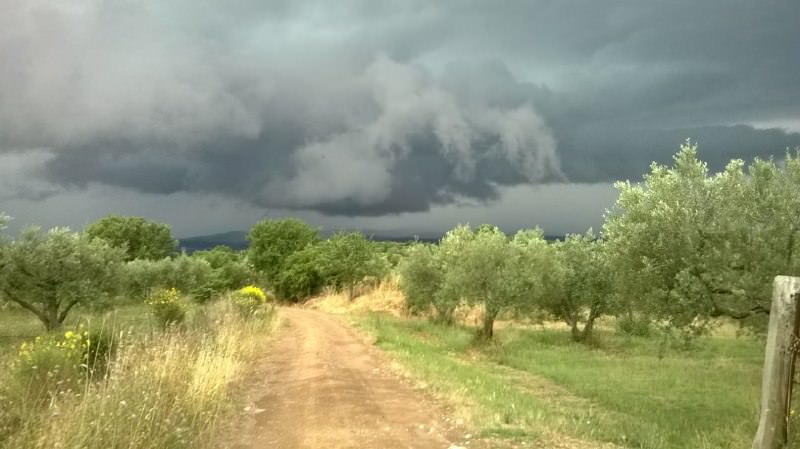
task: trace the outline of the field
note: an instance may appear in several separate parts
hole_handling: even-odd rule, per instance
[[[42,324],[35,316],[28,312],[15,307],[10,307],[4,310],[0,310],[0,361],[6,362],[16,354],[17,349],[22,342],[32,339],[43,332]],[[156,329],[156,325],[149,317],[145,305],[141,303],[118,305],[113,311],[105,312],[98,312],[82,311],[70,316],[65,324],[65,328],[76,327],[79,323],[96,322],[105,322],[112,323],[116,326],[134,330],[138,332],[148,332]]]
[[[585,441],[608,442],[620,447],[659,449],[702,448],[750,448],[757,423],[763,344],[762,339],[746,337],[705,337],[692,342],[690,347],[664,347],[658,339],[617,336],[612,331],[599,332],[599,342],[594,348],[572,342],[566,331],[536,328],[508,328],[498,331],[497,342],[476,345],[474,328],[436,326],[425,321],[399,319],[378,314],[355,320],[358,326],[374,336],[377,345],[391,354],[418,382],[449,403],[485,436],[497,436],[519,441],[578,438]]]
[[[246,317],[222,300],[208,305],[192,305],[185,321],[179,326],[163,329],[148,312],[144,304],[120,305],[111,312],[78,312],[66,323],[64,330],[50,335],[58,342],[69,342],[67,334],[89,328],[93,339],[99,330],[114,341],[115,350],[103,372],[91,379],[84,369],[70,370],[61,357],[65,351],[47,343],[33,342],[34,337],[44,336],[44,342],[49,338],[33,315],[12,309],[0,312],[0,363],[4,368],[0,373],[0,448],[41,448],[64,447],[105,448],[185,448],[220,447],[245,404],[243,386],[266,344],[275,322],[271,308],[259,316]],[[33,366],[26,366],[26,354],[33,354]],[[35,347],[26,353],[20,348],[23,343]]]
[[[474,326],[445,326],[402,315],[402,296],[395,286],[384,284],[351,302],[343,295],[331,295],[312,302],[308,305],[344,316],[401,366],[403,372],[415,385],[444,405],[447,415],[473,433],[473,447],[518,447],[530,444],[536,447],[677,449],[682,448],[749,448],[757,425],[764,337],[738,336],[729,327],[713,335],[687,340],[626,336],[615,332],[612,319],[599,324],[593,345],[573,342],[567,329],[557,325],[533,325],[510,321],[498,321],[494,342],[479,342]],[[269,332],[269,326],[236,333],[237,343],[215,345],[219,350],[202,355],[195,349],[210,341],[196,332],[164,335],[142,305],[128,304],[105,313],[77,312],[66,327],[88,322],[112,323],[154,346],[138,354],[135,362],[163,372],[165,364],[178,375],[201,379],[207,387],[223,381],[226,391],[198,411],[190,407],[162,419],[177,419],[183,412],[196,418],[213,409],[214,419],[195,421],[185,440],[175,440],[175,429],[154,428],[163,438],[151,445],[139,443],[133,447],[193,447],[212,434],[218,439],[236,418],[236,406],[224,403],[231,398],[241,406],[245,399],[236,389],[261,353],[269,350],[271,360],[291,360],[299,348],[291,335],[285,351],[265,346],[266,340],[256,338]],[[103,447],[128,447],[125,433],[109,435],[86,427],[86,420],[98,414],[97,406],[111,414],[118,413],[119,402],[135,402],[145,379],[127,376],[115,387],[116,403],[74,399],[63,403],[76,407],[82,419],[62,421],[43,426],[40,416],[32,410],[34,425],[0,447],[45,447],[31,436],[36,433],[47,443],[75,441],[54,436],[72,432],[73,438],[102,437]],[[41,324],[31,315],[11,308],[1,313],[0,363],[7,366],[17,353],[19,344],[41,333]],[[187,328],[208,332],[209,315],[217,306],[193,306],[187,319]],[[282,420],[286,412],[278,400],[259,403],[270,419]],[[321,409],[317,429],[296,429],[304,435],[318,433],[331,418]],[[146,365],[147,353],[164,355],[156,365]],[[314,340],[335,349],[336,343],[319,334]],[[185,358],[197,360],[194,370],[182,368]],[[250,375],[270,378],[262,366]],[[220,370],[220,361],[233,361],[233,368]],[[149,404],[152,410],[170,410],[165,404]],[[159,387],[173,399],[183,394]],[[310,354],[318,354],[320,350],[309,347]],[[372,367],[362,368],[367,378]]]

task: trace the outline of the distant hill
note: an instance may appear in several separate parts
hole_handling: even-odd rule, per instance
[[[248,246],[248,242],[246,238],[248,232],[240,231],[232,231],[223,233],[179,239],[179,247],[189,253],[199,250],[208,250],[220,245],[227,246],[235,250],[245,250]]]
[[[243,250],[248,248],[247,232],[243,231],[232,231],[223,233],[191,237],[179,239],[179,248],[189,253],[200,250],[208,250],[220,245],[227,246],[235,250]],[[405,242],[417,240],[431,243],[439,241],[441,237],[435,234],[413,235],[406,235],[390,233],[382,233],[378,231],[360,230],[370,239],[376,241],[382,241]],[[323,230],[321,233],[323,237],[327,238],[337,231],[331,230],[327,231]]]
[[[235,250],[243,250],[248,248],[247,232],[243,231],[231,231],[229,232],[179,239],[179,247],[189,253],[200,250],[208,250],[220,245],[227,246]],[[375,241],[407,242],[412,241],[419,241],[429,243],[437,243],[443,235],[434,233],[423,233],[418,235],[414,235],[410,233],[404,233],[388,231],[379,231],[361,230],[366,236]],[[563,239],[563,236],[545,236],[546,240],[551,241]],[[326,238],[336,231],[323,231],[322,234]]]

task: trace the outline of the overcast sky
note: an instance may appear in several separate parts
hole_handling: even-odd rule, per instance
[[[800,1],[672,0],[421,1],[177,0],[0,0],[0,209],[15,218],[12,231],[26,224],[83,226],[109,213],[142,215],[172,224],[177,236],[247,229],[260,218],[294,215],[329,229],[355,226],[380,231],[439,232],[461,222],[499,224],[508,230],[539,225],[550,235],[600,226],[603,212],[614,200],[613,179],[639,179],[652,161],[667,162],[687,137],[699,142],[701,157],[716,169],[732,158],[779,157],[800,142]]]

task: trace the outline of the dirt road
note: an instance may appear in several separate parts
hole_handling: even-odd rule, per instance
[[[272,448],[278,449],[311,448],[341,449],[414,448],[424,449],[448,448],[464,435],[445,420],[440,409],[421,393],[400,380],[389,368],[388,360],[378,349],[367,344],[339,318],[321,312],[289,308],[281,311],[286,325],[277,331],[276,339],[260,370],[264,377],[263,385],[255,387],[250,422],[237,439],[240,443],[235,447],[251,449]]]

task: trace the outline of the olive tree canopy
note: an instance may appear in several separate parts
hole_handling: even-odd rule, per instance
[[[21,232],[17,239],[0,247],[0,298],[14,303],[36,315],[48,330],[60,327],[72,309],[78,304],[98,300],[116,292],[119,286],[119,275],[123,257],[122,250],[110,246],[104,241],[73,232],[66,228],[56,228],[42,234],[38,228],[30,228]]]
[[[711,318],[724,316],[756,323],[769,313],[770,286],[775,275],[800,275],[800,237],[800,158],[789,153],[781,164],[757,159],[745,169],[744,161],[733,159],[721,173],[710,175],[705,163],[698,159],[696,145],[686,143],[675,157],[672,168],[653,164],[642,184],[618,183],[619,197],[604,226],[604,235],[618,280],[619,291],[633,306],[656,316],[660,321],[676,327],[703,327]]]

